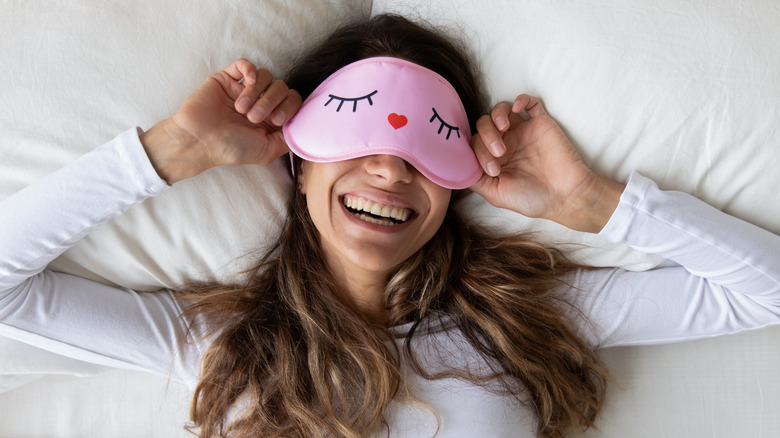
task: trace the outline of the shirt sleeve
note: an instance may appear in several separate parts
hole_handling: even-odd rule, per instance
[[[103,365],[150,371],[190,385],[196,380],[197,362],[200,355],[197,345],[186,341],[187,325],[180,316],[182,308],[170,291],[147,293],[108,286],[78,277],[46,270],[46,265],[99,225],[120,214],[130,207],[163,191],[168,186],[157,174],[145,153],[136,129],[132,129],[47,177],[0,202],[0,334],[74,358]]]
[[[780,324],[780,236],[728,215],[687,194],[661,190],[650,180],[634,172],[630,179],[615,213],[600,234],[613,242],[626,244],[643,252],[658,254],[674,262],[674,266],[667,266],[644,272],[632,272],[619,269],[580,270],[571,282],[571,301],[579,311],[582,333],[596,347],[656,344],[704,338]]]

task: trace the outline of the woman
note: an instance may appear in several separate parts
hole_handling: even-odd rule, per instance
[[[606,373],[593,352],[593,348],[686,340],[777,324],[780,319],[780,238],[727,216],[686,195],[659,191],[649,180],[634,174],[626,186],[589,171],[537,98],[521,95],[512,103],[501,102],[485,117],[478,83],[461,54],[448,40],[398,17],[384,16],[339,30],[299,63],[284,84],[242,59],[208,79],[173,116],[141,134],[131,130],[55,174],[1,204],[0,315],[5,333],[41,346],[100,363],[139,367],[195,385],[192,418],[201,436],[433,436],[559,436],[593,424],[602,402]],[[136,293],[45,270],[46,264],[99,224],[171,185],[216,165],[268,163],[289,151],[297,153],[293,165],[296,188],[290,202],[289,220],[275,247],[262,259],[245,285],[199,285],[182,292]],[[450,207],[458,189],[468,186],[495,205],[534,217],[542,217],[670,258],[683,266],[641,273],[586,269],[523,237],[496,236],[462,220]],[[317,123],[326,109],[341,116],[384,107],[387,99],[432,99],[426,121],[393,111],[366,132]],[[477,131],[470,143],[472,172],[451,173],[454,163],[436,167],[451,154],[462,152],[469,128]],[[390,87],[342,96],[331,88],[355,83],[350,71]],[[380,152],[370,142],[379,126],[405,141]],[[367,148],[351,151],[341,135],[355,135]],[[311,97],[302,108],[300,94]]]

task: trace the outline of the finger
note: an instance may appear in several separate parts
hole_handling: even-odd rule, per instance
[[[523,94],[518,96],[515,100],[512,107],[512,112],[519,113],[524,111],[532,118],[546,115],[547,113],[540,99],[533,96]]]
[[[269,85],[273,83],[273,75],[266,69],[263,68],[256,71],[254,80],[250,80],[248,77],[244,76],[245,79],[242,84],[244,88],[235,100],[235,108],[239,113],[248,115],[255,105],[258,100],[265,92]],[[261,121],[265,114],[256,115]]]
[[[257,81],[257,69],[253,63],[243,58],[239,58],[230,65],[218,73],[213,75],[220,83],[230,99],[237,101],[246,87],[254,85]]]
[[[473,184],[468,188],[479,195],[482,188],[485,184],[487,178],[491,178],[487,175],[483,174],[478,181]]]
[[[255,73],[257,69],[253,63],[243,58],[239,58],[223,70],[226,73],[234,80],[238,81],[242,79],[254,82],[255,78]]]
[[[494,141],[495,135],[497,131],[489,116],[485,115],[478,119],[477,124],[478,133],[472,137],[471,145],[481,167],[486,174],[492,177],[500,175],[500,166],[494,155],[490,151],[488,146],[486,146],[486,141]],[[500,139],[500,135],[496,136]]]
[[[510,121],[509,116],[512,110],[512,106],[510,103],[503,101],[496,105],[493,109],[491,113],[491,117],[493,122],[497,129],[501,132],[505,132],[509,129],[510,125]]]
[[[489,191],[491,186],[496,180],[488,175],[487,174],[483,174],[478,181],[468,188],[483,197],[483,198],[488,199],[486,195]]]
[[[282,155],[289,153],[289,149],[285,141],[281,130],[267,133],[262,142],[258,142],[256,146],[255,154],[245,162],[242,164],[260,164],[264,165],[272,162]]]
[[[273,112],[270,119],[272,124],[276,126],[282,126],[295,115],[300,108],[302,103],[302,97],[296,90],[288,89],[288,95],[277,107]]]
[[[282,155],[289,153],[289,150],[280,129],[275,131],[265,133],[262,138],[255,143],[253,151],[242,158],[241,162],[235,164],[256,164],[265,165],[272,162]]]
[[[284,138],[282,131],[276,131],[271,134],[272,141],[274,146],[273,150],[275,155],[274,159],[279,157],[290,152],[290,150]]]
[[[262,93],[254,103],[252,107],[247,114],[247,118],[254,123],[259,123],[269,117],[272,113],[289,95],[289,89],[283,81],[279,80],[274,80]]]
[[[480,136],[487,149],[493,157],[502,157],[506,151],[506,146],[503,141],[503,134],[499,130],[493,121],[493,118],[488,116],[482,116],[477,122],[476,127],[478,135]]]

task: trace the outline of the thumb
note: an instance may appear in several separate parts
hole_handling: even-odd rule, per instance
[[[524,110],[531,118],[541,117],[548,114],[542,102],[538,97],[523,94],[516,97],[512,107],[512,112],[519,113]]]
[[[268,137],[268,142],[265,148],[265,154],[262,164],[267,164],[273,161],[279,157],[290,152],[281,130],[278,130],[271,133]]]
[[[470,186],[469,189],[478,194],[487,200],[492,204],[492,202],[489,194],[491,189],[497,182],[496,178],[492,177],[485,173],[483,173],[479,180]]]

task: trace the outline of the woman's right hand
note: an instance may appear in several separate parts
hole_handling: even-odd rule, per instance
[[[253,164],[268,164],[288,151],[280,127],[295,114],[301,105],[301,96],[294,90],[290,90],[282,80],[275,80],[267,69],[257,69],[250,61],[239,59],[223,70],[208,77],[204,83],[189,96],[173,116],[155,125],[141,136],[141,141],[159,175],[170,184],[195,175],[211,167],[222,165]]]

